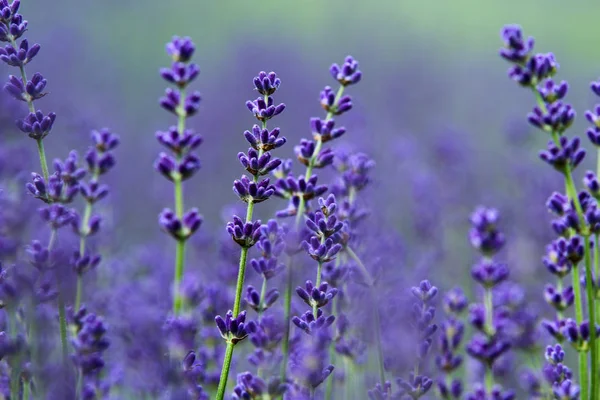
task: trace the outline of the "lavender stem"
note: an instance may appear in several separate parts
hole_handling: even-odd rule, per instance
[[[597,385],[598,381],[597,373],[598,374],[596,336],[596,331],[594,323],[596,320],[596,311],[594,301],[594,295],[593,280],[591,260],[591,249],[590,238],[588,234],[585,239],[585,251],[584,255],[585,259],[586,281],[586,292],[588,303],[589,320],[592,327],[590,331],[590,341],[591,363],[591,389],[590,393],[592,394],[593,398],[597,398],[596,394],[598,389]]]
[[[78,273],[77,276],[75,305],[74,309],[77,310],[80,308],[82,298],[83,282],[83,273]],[[88,228],[92,212],[93,206],[91,202],[87,201],[85,206],[84,213],[81,226],[88,230]],[[86,233],[80,237],[79,249],[79,253],[82,257],[85,253],[85,248],[87,235],[87,231]],[[95,168],[92,177],[91,181],[98,180],[99,176],[98,168]]]
[[[57,276],[58,293],[58,297],[59,325],[61,345],[63,359],[66,363],[68,357],[67,328],[66,319],[65,305],[60,286],[60,280]],[[57,234],[57,230],[52,228],[47,248],[49,253],[51,252],[56,242]]]
[[[384,355],[382,346],[381,337],[380,315],[378,306],[374,308],[374,320],[375,338],[377,349],[379,372],[381,384],[384,385],[386,380],[385,375]],[[362,261],[350,246],[346,246],[345,251],[354,261],[358,266],[367,282],[367,287],[368,285],[374,300],[376,295],[375,291],[374,282],[368,271]]]
[[[178,315],[182,307],[182,299],[179,292],[184,270],[185,250],[185,240],[177,239],[176,245],[173,302],[173,314]],[[180,220],[183,220],[184,206],[183,195],[182,178],[174,179],[174,203],[176,217]],[[184,135],[186,114],[183,112],[179,112],[178,119],[177,130],[179,135]],[[183,87],[180,91],[180,102],[179,106],[182,110],[185,106],[186,93]],[[182,157],[179,153],[177,156],[177,161],[180,162]]]
[[[289,342],[290,324],[292,292],[292,284],[293,280],[292,276],[293,264],[293,256],[290,256],[288,261],[286,264],[286,275],[287,277],[284,304],[284,333],[282,341],[282,354],[283,356],[281,368],[281,380],[285,381],[287,369],[287,365],[289,356]]]

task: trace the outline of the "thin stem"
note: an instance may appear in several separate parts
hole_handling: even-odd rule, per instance
[[[316,280],[315,286],[318,288],[321,284],[322,276],[322,272],[323,262],[319,261],[318,266]],[[317,318],[318,308],[316,301],[313,305],[313,314],[315,319]]]
[[[178,315],[182,308],[183,304],[183,299],[179,292],[181,283],[183,276],[184,265],[185,245],[185,240],[177,240],[176,244],[175,261],[174,289],[173,304],[173,311],[175,315]]]
[[[247,260],[248,248],[246,247],[242,247],[239,264],[236,288],[236,292],[233,309],[233,317],[236,318],[239,313],[243,288],[245,276],[245,272]],[[229,372],[233,355],[234,343],[228,342],[225,357],[222,368],[216,399],[219,400],[223,400],[225,394]],[[246,218],[246,222],[251,221],[253,214],[254,204],[251,199],[248,203]]]
[[[28,381],[24,383],[23,388],[23,394],[22,399],[25,400],[29,400],[30,394],[30,382]]]
[[[62,291],[60,285],[60,280],[57,276],[58,294],[57,299],[59,315],[59,327],[63,362],[67,362],[68,358],[67,326],[66,319],[65,305],[63,296]],[[54,246],[56,242],[57,236],[57,230],[52,228],[50,235],[47,247],[48,252],[51,253]]]
[[[379,308],[376,306],[373,311],[374,315],[375,340],[377,349],[378,363],[380,379],[382,385],[384,385],[386,380],[385,374],[384,355],[383,351]],[[358,266],[365,278],[368,286],[370,289],[373,299],[376,299],[376,293],[373,279],[362,261],[350,246],[346,246],[345,251]]]
[[[45,150],[42,139],[38,139],[36,140],[40,164],[42,169],[42,173],[44,178],[44,180],[47,184],[49,178],[49,174]]]
[[[485,317],[485,329],[488,335],[492,336],[494,334],[493,317],[493,297],[491,289],[486,288],[484,295]]]
[[[292,282],[293,258],[291,255],[286,266],[286,274],[287,278],[284,303],[284,334],[282,340],[282,353],[283,357],[281,367],[281,381],[285,382],[287,370],[287,366],[289,355],[289,344],[290,324],[292,292]]]
[[[487,335],[491,337],[495,334],[494,322],[493,317],[493,298],[492,289],[486,287],[484,294],[485,321],[485,331]],[[487,394],[491,394],[492,388],[494,384],[494,380],[493,373],[491,366],[485,366],[485,386]]]
[[[334,379],[328,379],[326,385],[325,396],[325,400],[332,400],[333,392],[335,381]],[[333,341],[329,347],[330,364],[335,365],[336,353],[334,343],[333,345]],[[332,310],[335,310],[337,299],[337,297],[332,299],[331,304],[332,302]]]
[[[486,394],[490,394],[491,395],[493,389],[494,381],[493,372],[491,367],[487,366],[485,368],[485,384]]]
[[[576,321],[578,325],[582,323],[583,317],[583,313],[582,298],[580,276],[579,269],[579,265],[573,265],[572,274],[572,281],[575,297],[575,302],[574,300],[575,308],[575,313]]]
[[[19,399],[20,389],[20,376],[21,372],[20,368],[21,358],[18,354],[12,358],[10,368],[11,366],[10,388],[11,398]],[[11,309],[8,314],[9,318],[8,324],[9,324],[10,335],[11,339],[16,340],[18,333],[18,326],[17,309]]]
[[[307,180],[311,178],[313,169],[316,161],[320,153],[323,144],[321,140],[317,138],[315,149],[306,169],[305,178]],[[300,197],[300,202],[298,206],[296,218],[296,227],[298,227],[304,213],[305,209],[305,201],[303,197]],[[338,89],[334,102],[334,107],[336,107],[344,92],[345,86],[341,85]],[[328,112],[326,116],[325,121],[331,120],[333,116],[333,112]]]
[[[594,294],[592,268],[590,236],[585,237],[584,252],[586,276],[586,293],[588,304],[589,320],[592,327],[590,330],[590,341],[591,363],[591,393],[593,398],[597,398],[598,382],[598,355],[596,343],[596,331],[595,327],[596,315],[596,310],[594,302],[595,298]]]
[[[558,276],[560,277],[557,277],[557,288],[558,292],[562,293],[563,287],[562,277]],[[557,310],[557,318],[558,320],[562,320],[564,316],[563,313],[563,311],[559,310]]]
[[[79,254],[83,257],[85,253],[85,249],[88,232],[88,227],[92,212],[93,206],[92,202],[87,202],[84,210],[84,214],[80,228],[83,232],[81,233],[79,245]],[[81,303],[82,299],[83,277],[83,273],[78,273],[77,276],[76,289],[75,310],[79,310]],[[96,180],[98,177],[98,173],[96,169],[92,176],[92,180]]]
[[[588,386],[589,378],[588,361],[587,352],[578,352],[578,363],[579,371],[580,375],[579,376],[581,392],[581,399],[589,399],[588,394]]]
[[[257,312],[258,316],[257,315],[257,320],[260,322],[263,310],[263,306],[265,302],[267,287],[267,281],[266,276],[265,278],[263,274],[263,281],[261,287],[260,297],[259,304],[259,308]]]
[[[229,372],[231,365],[234,346],[232,342],[228,342],[225,356],[221,373],[217,392],[216,399],[219,400],[223,400],[225,395]]]
[[[177,239],[175,257],[173,291],[173,315],[179,315],[183,305],[183,300],[180,293],[180,288],[184,273],[185,255],[185,248],[186,244],[185,240]],[[182,221],[184,212],[183,185],[181,177],[174,180],[174,203],[175,213],[178,220]],[[180,89],[180,103],[178,109],[178,117],[177,130],[179,135],[182,136],[185,129],[186,114],[184,110],[186,95],[185,89]],[[182,158],[182,154],[177,154],[177,161],[180,162]]]

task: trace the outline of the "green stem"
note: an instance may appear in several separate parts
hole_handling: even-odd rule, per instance
[[[38,153],[43,176],[46,183],[47,185],[49,178],[49,174],[45,150],[42,139],[37,139],[36,141],[37,145]]]
[[[563,287],[562,277],[558,276],[560,277],[557,277],[557,290],[562,293]],[[563,313],[563,311],[559,310],[557,310],[557,318],[558,320],[562,320],[564,316]]]
[[[377,350],[379,373],[379,377],[382,385],[384,385],[386,381],[385,373],[384,356],[382,341],[380,315],[379,308],[376,306],[373,311],[374,316],[375,339]],[[376,293],[373,279],[370,275],[363,262],[353,250],[350,246],[346,246],[345,251],[350,257],[356,263],[364,277],[371,292],[374,301],[376,298]]]
[[[311,178],[313,169],[316,161],[321,150],[323,145],[322,140],[316,139],[316,144],[315,149],[313,155],[309,161],[306,171],[305,176],[306,181]],[[296,227],[298,227],[302,219],[305,209],[305,201],[303,197],[301,197],[297,212],[296,219]],[[336,107],[344,92],[345,86],[341,85],[338,89],[334,102],[335,107]],[[326,116],[325,121],[330,121],[333,117],[333,112],[328,112]]]
[[[322,272],[323,262],[319,261],[318,266],[316,280],[315,286],[318,288],[321,284],[322,276]],[[318,308],[316,303],[314,304],[313,305],[313,314],[315,319],[317,318]]]
[[[92,214],[93,204],[87,201],[84,211],[82,222],[80,227],[81,233],[79,245],[79,254],[83,257],[85,253],[86,240],[89,233],[89,229],[88,225]],[[83,273],[78,273],[77,276],[75,305],[74,309],[77,310],[80,308],[82,299],[83,277]],[[96,180],[98,177],[98,171],[93,172],[92,180]]]
[[[587,352],[578,352],[578,363],[580,375],[579,376],[581,392],[581,399],[589,399],[588,394],[588,386],[589,378],[588,361]]]
[[[178,316],[183,306],[183,300],[180,293],[181,287],[181,282],[183,278],[185,259],[185,248],[186,244],[185,240],[177,239],[175,257],[173,291],[173,314]],[[181,221],[183,220],[184,209],[183,188],[183,182],[179,177],[174,180],[174,205],[176,217]],[[179,135],[182,136],[185,129],[186,114],[183,109],[185,104],[186,94],[185,89],[180,89],[180,103],[178,107],[178,115],[177,130]],[[177,161],[180,162],[182,158],[182,154],[177,154]]]
[[[485,371],[485,384],[486,394],[487,394],[491,395],[494,383],[494,380],[492,368],[488,366],[486,366]]]
[[[493,300],[492,289],[486,288],[484,295],[485,317],[485,331],[489,336],[493,336],[494,332],[493,319]]]
[[[234,318],[238,316],[240,308],[241,300],[243,289],[247,259],[248,249],[247,247],[242,247],[239,264],[235,299],[232,313]],[[225,393],[233,354],[234,344],[230,342],[228,342],[225,356],[220,377],[216,400],[223,400]],[[248,203],[246,218],[246,222],[251,221],[253,215],[254,203],[250,200]]]
[[[29,400],[30,394],[30,382],[28,381],[24,383],[23,388],[23,397],[22,395],[23,400]]]
[[[267,288],[267,280],[263,275],[263,281],[261,287],[260,297],[259,304],[259,308],[257,314],[257,320],[260,322],[263,310],[263,306],[265,301]]]
[[[222,369],[219,382],[216,398],[218,400],[223,400],[225,395],[229,372],[231,365],[232,358],[233,354],[234,344],[228,341],[226,352]]]
[[[591,393],[593,398],[596,399],[598,390],[598,356],[596,342],[596,330],[594,327],[596,319],[595,294],[594,295],[592,268],[590,236],[586,236],[585,241],[584,253],[586,276],[586,295],[588,303],[589,320],[592,327],[590,330],[590,341],[591,363]]]
[[[284,305],[284,334],[282,340],[282,354],[283,358],[282,360],[280,377],[282,382],[286,381],[287,366],[289,355],[289,345],[290,323],[291,310],[292,290],[292,282],[293,258],[291,255],[287,264],[286,265],[286,277],[287,277],[285,294]]]
[[[68,353],[67,330],[65,306],[63,297],[59,289],[58,298],[59,324],[61,345],[62,351],[63,361],[67,362],[68,358]]]
[[[10,363],[11,370],[10,381],[10,387],[11,399],[19,399],[20,389],[20,373],[21,375],[20,366],[21,358],[19,354],[13,356]],[[9,318],[9,324],[10,338],[14,340],[18,337],[18,324],[17,309],[11,309],[8,314]]]
[[[332,399],[335,382],[335,379],[328,379],[326,385],[325,396],[325,400],[330,400]],[[334,346],[335,340],[330,344],[329,349],[330,363],[335,365],[336,361],[335,362],[336,357],[335,344]],[[331,304],[332,310],[335,310],[336,306],[337,297],[332,299]]]
[[[575,305],[575,313],[576,321],[578,325],[582,323],[583,317],[583,311],[582,300],[581,285],[580,278],[579,265],[573,265],[572,274],[572,281],[575,297],[574,303]]]
[[[182,309],[183,303],[183,299],[180,293],[179,294],[181,283],[183,277],[185,249],[185,240],[177,240],[176,244],[175,261],[174,287],[173,306],[173,311],[174,315],[178,315]]]
[[[58,294],[57,298],[59,317],[59,327],[63,362],[67,362],[68,358],[67,326],[66,319],[65,305],[63,296],[62,291],[60,285],[60,280],[57,276]],[[54,247],[57,237],[57,230],[52,228],[50,236],[47,247],[48,252],[50,253]]]

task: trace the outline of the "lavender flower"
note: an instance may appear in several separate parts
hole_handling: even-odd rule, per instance
[[[197,64],[190,62],[196,47],[190,38],[173,37],[172,41],[166,45],[166,52],[174,59],[170,68],[162,68],[159,73],[165,81],[174,85],[176,89],[166,88],[165,96],[160,99],[160,105],[166,110],[174,114],[177,118],[177,126],[172,126],[166,131],[157,131],[156,136],[159,143],[170,151],[173,155],[161,152],[155,163],[155,167],[163,176],[174,184],[175,212],[165,208],[159,217],[159,226],[176,240],[175,271],[174,282],[173,313],[178,314],[183,306],[180,294],[180,286],[184,271],[185,243],[197,230],[201,224],[202,218],[195,208],[185,212],[182,190],[182,182],[192,177],[200,169],[200,161],[194,151],[202,142],[202,137],[190,129],[186,129],[186,120],[197,113],[200,105],[201,97],[197,90],[188,94],[188,87],[199,75],[200,70]]]
[[[265,178],[259,181],[260,177],[271,173],[281,165],[282,161],[271,156],[270,150],[279,147],[285,143],[285,139],[279,137],[279,129],[268,131],[267,122],[285,110],[285,104],[275,105],[272,96],[281,85],[281,81],[274,72],[268,73],[261,71],[253,80],[255,88],[262,96],[253,101],[247,101],[246,106],[261,124],[260,128],[253,127],[252,132],[244,131],[244,136],[251,147],[246,154],[239,153],[238,158],[243,167],[252,175],[252,180],[245,176],[234,182],[233,190],[247,205],[245,221],[236,215],[227,225],[227,231],[235,242],[241,246],[241,251],[233,310],[228,313],[226,321],[245,318],[245,311],[240,313],[241,298],[244,284],[248,250],[258,242],[264,234],[269,238],[263,240],[260,245],[263,252],[263,260],[252,263],[255,269],[268,274],[277,269],[273,265],[271,248],[272,244],[276,244],[281,233],[277,224],[273,221],[263,228],[260,221],[252,221],[254,205],[268,199],[276,190],[269,186],[269,179]],[[234,347],[246,332],[231,332],[230,326],[223,323],[223,319],[218,315],[216,322],[222,335],[227,341],[227,348],[216,398],[220,400],[224,399]],[[278,291],[267,292],[267,279],[265,274],[260,295],[252,287],[247,289],[247,302],[259,312],[259,325],[261,313],[278,299]],[[225,325],[230,336],[225,337],[224,330]],[[232,336],[238,340],[231,340]]]

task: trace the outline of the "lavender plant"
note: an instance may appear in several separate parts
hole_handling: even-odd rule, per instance
[[[262,70],[253,80],[255,89],[262,96],[253,101],[247,101],[246,106],[261,124],[253,126],[252,132],[247,131],[243,134],[251,146],[247,153],[239,152],[238,157],[241,164],[253,178],[244,175],[238,180],[234,181],[233,190],[243,202],[247,203],[247,208],[245,220],[235,215],[232,221],[227,224],[227,231],[231,236],[232,240],[240,246],[241,250],[233,310],[229,310],[225,318],[217,315],[216,322],[222,336],[227,341],[227,346],[216,398],[220,400],[224,398],[235,345],[248,336],[245,324],[246,316],[246,311],[240,311],[248,251],[262,238],[261,221],[252,221],[254,205],[269,199],[274,194],[275,190],[269,183],[269,178],[261,178],[269,174],[281,164],[281,160],[277,158],[272,158],[270,150],[280,147],[286,142],[285,138],[279,137],[280,131],[277,127],[269,131],[267,125],[269,120],[282,113],[286,105],[282,103],[275,106],[273,96],[282,82],[274,72],[267,73]],[[258,299],[261,310],[266,300],[266,292]],[[277,228],[271,224],[272,230]],[[265,233],[269,234],[268,227]]]
[[[254,399],[258,400],[419,399],[509,400],[518,398],[600,400],[600,312],[597,308],[600,289],[600,156],[594,171],[586,171],[578,191],[576,169],[586,160],[582,140],[566,136],[576,116],[572,106],[566,103],[569,85],[553,80],[559,69],[553,54],[535,54],[533,38],[525,38],[519,26],[504,27],[500,55],[511,64],[509,77],[533,92],[537,105],[528,116],[531,126],[546,133],[550,140],[539,157],[561,175],[560,190],[549,181],[524,191],[521,197],[491,193],[499,208],[476,207],[468,229],[465,208],[472,208],[473,194],[448,184],[463,169],[477,175],[462,144],[436,143],[432,175],[416,161],[426,158],[423,142],[403,141],[401,152],[409,169],[396,159],[382,168],[402,190],[406,171],[417,202],[411,224],[403,218],[401,194],[386,191],[377,181],[372,141],[355,136],[348,147],[327,148],[332,140],[343,141],[347,130],[335,121],[356,106],[345,90],[363,79],[357,61],[351,56],[329,70],[339,87],[325,87],[318,98],[326,116],[309,120],[312,138],[302,138],[292,151],[304,171],[295,175],[293,161],[276,158],[272,152],[283,148],[286,138],[268,122],[283,112],[286,105],[274,103],[282,82],[274,72],[259,72],[252,82],[259,97],[245,103],[258,122],[242,134],[250,148],[237,156],[246,173],[232,183],[239,204],[224,205],[226,241],[212,234],[209,218],[205,226],[197,208],[185,209],[183,184],[201,168],[196,151],[204,139],[188,126],[200,107],[200,95],[190,89],[200,70],[192,61],[196,48],[190,38],[174,37],[165,48],[173,63],[159,72],[170,85],[159,105],[176,117],[175,125],[155,135],[162,147],[154,168],[173,185],[174,204],[159,214],[159,227],[175,240],[174,260],[152,241],[138,244],[116,209],[120,192],[108,199],[110,179],[128,179],[126,168],[112,175],[120,138],[107,129],[92,132],[92,146],[84,153],[73,150],[47,167],[45,146],[57,115],[36,110],[39,102],[46,101],[46,80],[39,72],[27,77],[26,68],[41,49],[24,38],[28,25],[20,13],[20,1],[0,0],[0,61],[19,72],[8,77],[4,92],[27,105],[27,114],[0,101],[0,311],[0,397],[19,400],[35,398],[84,399]],[[27,147],[20,153],[21,138],[9,139],[4,112],[19,117],[15,129],[35,139],[41,172],[22,178],[30,169]],[[589,140],[600,150],[600,109],[598,105],[586,112]],[[552,214],[548,236],[538,225],[526,227],[521,199],[539,220],[546,208]],[[273,214],[264,206],[265,224],[255,218],[255,206],[274,196],[287,200],[287,207]],[[454,237],[466,233],[478,256],[470,271]],[[535,271],[517,246],[528,244],[540,260]],[[542,270],[554,276],[543,288],[534,281]],[[209,210],[213,193],[203,194],[203,203]],[[591,83],[592,92],[600,97],[600,82]],[[440,307],[445,311],[444,319],[434,317]],[[500,230],[500,209],[507,230]],[[550,194],[544,208],[540,193]],[[525,156],[523,147],[510,157]],[[409,281],[421,282],[417,287],[405,287]],[[577,352],[577,369],[570,365]]]
[[[173,312],[176,316],[182,309],[182,299],[180,293],[180,287],[184,271],[186,241],[199,229],[202,219],[196,207],[184,212],[183,182],[193,176],[200,167],[200,161],[194,151],[202,142],[202,137],[190,129],[186,129],[186,120],[198,112],[201,99],[199,92],[195,91],[188,94],[188,86],[199,74],[200,70],[197,64],[190,62],[195,50],[195,44],[188,38],[175,37],[166,46],[167,54],[171,56],[173,60],[171,67],[161,69],[160,74],[164,80],[174,85],[176,89],[166,88],[165,96],[160,99],[160,105],[177,117],[177,125],[171,127],[166,131],[157,131],[156,136],[159,143],[170,151],[173,156],[161,151],[154,167],[168,180],[174,183],[174,192],[175,212],[166,207],[159,216],[159,226],[176,240],[173,299]]]

